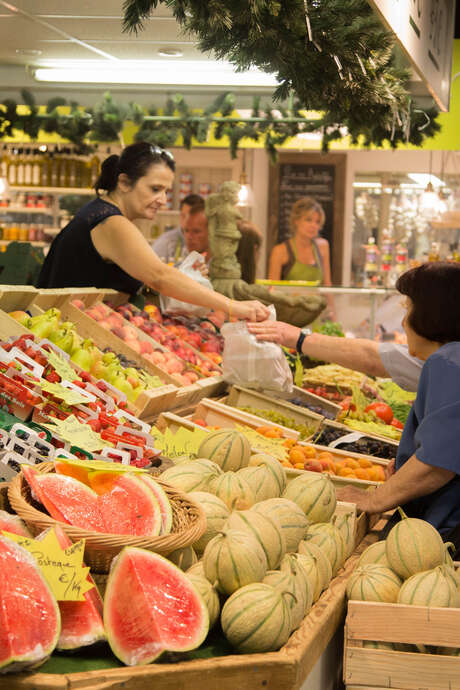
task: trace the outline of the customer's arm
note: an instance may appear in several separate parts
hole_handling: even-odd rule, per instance
[[[328,362],[333,362],[342,366],[359,371],[371,376],[388,377],[389,375],[383,364],[379,354],[378,343],[371,340],[336,337],[314,333],[303,340],[302,353],[315,359]],[[257,323],[248,323],[248,329],[260,340],[265,340],[277,343],[289,348],[295,348],[300,333],[300,329],[292,325],[276,321],[265,321]]]
[[[210,290],[191,279],[176,269],[163,263],[151,248],[142,233],[128,220],[121,216],[112,216],[95,228],[90,234],[95,248],[102,257],[115,263],[128,274],[161,293],[179,300],[216,310],[222,310],[240,319],[252,319],[259,320],[267,317],[269,313],[268,308],[256,301],[234,301],[217,292]]]
[[[386,482],[378,486],[375,491],[366,491],[352,487],[346,487],[337,491],[337,500],[356,503],[358,509],[370,513],[379,513],[403,505],[416,498],[430,494],[448,483],[455,475],[453,471],[430,465],[420,461],[413,455]]]

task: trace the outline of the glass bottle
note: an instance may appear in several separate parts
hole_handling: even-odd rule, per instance
[[[24,171],[23,176],[25,186],[30,186],[32,183],[32,161],[31,150],[28,148],[24,150],[24,157],[23,161]]]
[[[437,242],[433,242],[432,241],[430,250],[428,256],[428,260],[429,262],[433,262],[440,261],[440,244]]]

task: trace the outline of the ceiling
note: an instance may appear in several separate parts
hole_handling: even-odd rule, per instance
[[[193,36],[182,34],[170,10],[161,4],[145,24],[145,29],[137,35],[122,33],[122,0],[107,0],[97,3],[92,0],[0,0],[0,95],[4,96],[6,92],[15,92],[12,96],[17,98],[18,89],[25,87],[32,89],[42,103],[53,96],[62,95],[78,99],[82,104],[89,105],[100,99],[101,93],[106,88],[104,84],[80,85],[61,83],[56,85],[36,82],[30,69],[50,61],[70,60],[95,61],[94,69],[98,70],[98,65],[112,65],[115,71],[126,60],[163,60],[158,51],[162,49],[180,49],[182,56],[168,58],[181,74],[181,61],[190,59],[204,61],[212,57],[198,51]],[[152,104],[152,92],[162,93],[175,92],[193,93],[194,105],[198,105],[201,96],[205,99],[207,93],[223,91],[222,87],[174,86],[120,86],[110,84],[109,89],[132,99],[135,93],[137,103]],[[239,107],[249,107],[254,91],[271,95],[273,87],[230,87],[239,95],[238,102]],[[419,97],[425,95],[423,82],[415,78],[410,89]]]

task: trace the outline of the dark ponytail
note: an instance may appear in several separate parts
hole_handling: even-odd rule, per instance
[[[101,168],[101,173],[94,186],[97,194],[101,190],[112,192],[116,187],[118,182],[118,178],[121,173],[126,174],[131,184],[134,185],[138,179],[146,174],[151,165],[167,165],[174,173],[175,169],[175,164],[174,159],[171,153],[155,145],[152,145],[146,142],[138,142],[127,147],[123,150],[120,156],[116,155],[112,155],[103,161]]]
[[[111,155],[102,162],[101,172],[94,186],[97,193],[98,193],[100,189],[110,192],[116,188],[119,174],[119,164],[120,156],[115,154]]]

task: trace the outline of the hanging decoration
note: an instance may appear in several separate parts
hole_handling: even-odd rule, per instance
[[[402,142],[420,145],[425,137],[432,136],[440,127],[435,123],[436,109],[424,112],[414,104],[407,88],[409,70],[398,66],[394,56],[394,37],[383,26],[366,0],[238,0],[124,0],[124,31],[139,32],[154,10],[161,4],[168,6],[185,32],[197,37],[199,49],[221,59],[227,59],[241,72],[253,66],[277,76],[279,84],[273,98],[281,103],[293,96],[297,102],[296,109],[322,113],[313,130],[306,123],[303,132],[322,131],[322,149],[326,151],[331,141],[343,138],[345,129],[355,144],[362,136],[364,145],[381,145],[387,140],[393,148]],[[290,137],[288,123],[281,125],[271,124],[267,132],[267,149],[275,147]],[[243,126],[234,125],[232,131],[236,146]]]
[[[332,136],[325,124],[325,116],[307,118],[298,101],[291,99],[288,107],[278,106],[276,110],[261,105],[259,96],[254,98],[251,117],[240,117],[234,114],[237,108],[235,95],[231,93],[222,93],[201,112],[197,113],[185,100],[184,96],[179,94],[167,99],[164,107],[151,106],[146,111],[137,103],[124,104],[115,102],[109,92],[105,93],[102,101],[93,108],[84,108],[74,101],[68,103],[64,98],[53,98],[46,104],[45,112],[41,112],[30,91],[22,90],[22,100],[28,111],[24,115],[23,108],[10,98],[0,103],[0,140],[22,132],[37,141],[40,130],[50,133],[56,133],[73,144],[78,153],[85,154],[94,149],[90,142],[112,142],[117,141],[123,145],[122,130],[129,120],[139,127],[134,137],[138,141],[147,141],[166,147],[181,145],[190,150],[194,144],[205,142],[211,134],[217,140],[228,138],[231,157],[235,159],[241,139],[250,139],[256,142],[262,141],[272,161],[277,161],[277,147],[299,134],[321,131],[323,135],[323,150],[327,151],[331,140],[338,137]],[[434,109],[426,112],[431,122],[420,132],[419,125],[426,122],[426,113],[419,109],[411,118],[408,141],[417,145],[440,129]],[[377,125],[374,132],[368,132],[363,143],[381,145],[386,137],[384,131],[379,132]],[[396,146],[402,139],[395,135],[391,145]],[[357,144],[357,136],[351,139]]]

